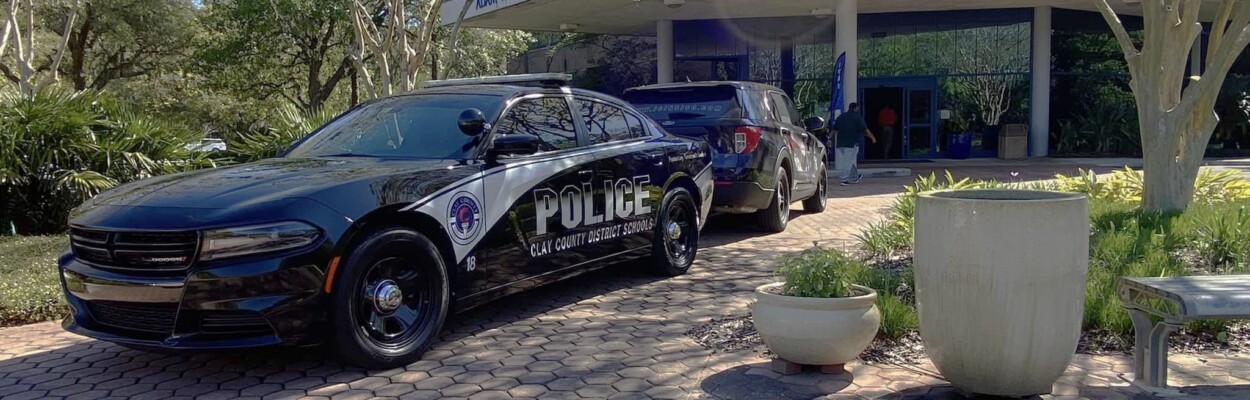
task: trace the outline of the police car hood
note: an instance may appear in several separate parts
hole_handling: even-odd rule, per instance
[[[202,208],[218,209],[242,207],[291,198],[311,198],[338,195],[350,196],[356,193],[339,193],[342,188],[378,180],[398,174],[445,169],[458,162],[449,160],[408,160],[361,158],[278,158],[251,163],[163,176],[127,184],[106,192],[87,202],[93,206],[124,206]]]

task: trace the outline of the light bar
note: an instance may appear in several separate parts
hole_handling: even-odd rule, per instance
[[[525,74],[454,79],[436,80],[427,81],[422,84],[424,88],[460,86],[490,84],[538,84],[556,86],[568,86],[570,82],[573,78],[571,74],[561,73],[540,73],[536,74]]]

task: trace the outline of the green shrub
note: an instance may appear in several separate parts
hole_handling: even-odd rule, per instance
[[[135,113],[92,92],[73,93],[51,90],[28,96],[9,90],[0,93],[0,227],[9,228],[12,223],[19,233],[36,234],[59,232],[65,228],[69,210],[91,196],[122,183],[162,174],[215,165],[208,155],[190,151],[186,145],[196,139],[196,135]]]
[[[68,239],[63,236],[38,236],[22,237],[0,237],[0,327],[50,320],[64,316],[67,310],[63,298],[57,272],[56,259],[68,246]]]
[[[777,271],[785,280],[781,294],[788,296],[816,298],[833,298],[853,296],[851,285],[857,283],[856,279],[862,276],[866,267],[861,263],[836,250],[814,248],[783,258]]]
[[[839,251],[830,249],[814,248],[783,259],[777,272],[785,278],[782,294],[790,296],[824,298],[831,298],[852,296],[850,285],[857,284],[874,289],[878,294],[876,304],[881,314],[881,326],[877,336],[885,339],[896,340],[917,329],[918,321],[913,298],[897,294],[914,286],[914,279],[911,270],[888,270],[871,268]]]
[[[1113,95],[1100,95],[1095,99],[1082,99],[1080,109],[1088,111],[1073,114],[1071,118],[1059,119],[1056,131],[1061,135],[1058,144],[1058,154],[1141,154],[1141,140],[1138,132],[1136,107],[1131,96]]]
[[[918,315],[914,305],[904,301],[895,295],[878,291],[879,295],[876,303],[881,314],[881,324],[878,333],[878,337],[890,340],[897,340],[918,328]]]
[[[299,112],[293,105],[287,105],[279,110],[276,119],[270,122],[268,127],[251,132],[244,132],[238,134],[228,142],[228,150],[237,162],[247,162],[276,157],[294,143],[308,135],[341,113],[334,110],[326,110],[310,113]]]
[[[878,297],[876,303],[881,314],[881,326],[878,333],[878,337],[891,340],[897,340],[918,328],[918,316],[910,289],[914,287],[914,275],[911,269],[897,270],[875,269],[865,269],[857,281],[862,285],[872,288],[878,292]]]
[[[1142,172],[1127,167],[1121,170],[1114,171],[1109,177],[1100,177],[1092,171],[1080,170],[1076,176],[1056,175],[1054,188],[1058,190],[1083,193],[1094,199],[1099,199],[1129,202],[1141,202],[1144,184]],[[1233,170],[1218,171],[1208,168],[1204,168],[1199,171],[1195,184],[1194,199],[1196,203],[1223,203],[1250,199],[1250,182],[1240,176],[1240,172]]]
[[[1206,212],[1202,210],[1193,217],[1193,246],[1212,273],[1245,265],[1250,262],[1250,214],[1244,206],[1237,208],[1235,213],[1231,212]]]
[[[854,238],[859,242],[860,248],[871,256],[878,257],[887,257],[897,251],[911,248],[913,237],[908,224],[899,224],[894,221],[871,222],[861,232],[854,234]]]

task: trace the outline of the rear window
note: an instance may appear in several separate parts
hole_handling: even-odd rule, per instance
[[[639,110],[657,121],[700,119],[742,118],[742,110],[736,98],[737,90],[729,86],[713,86],[711,87],[699,87],[641,90],[626,92],[624,98]]]

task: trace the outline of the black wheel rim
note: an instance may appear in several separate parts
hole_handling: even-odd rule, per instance
[[[686,201],[676,201],[667,211],[664,236],[667,250],[671,259],[678,265],[685,265],[690,261],[690,257],[697,245],[696,240],[697,225],[694,214],[690,210]]]
[[[778,184],[777,195],[779,217],[779,221],[784,224],[788,221],[789,211],[789,186],[783,178]]]
[[[818,192],[819,198],[822,203],[827,199],[827,180],[826,176],[822,173],[820,180],[818,188]]]
[[[356,299],[354,321],[362,336],[381,348],[390,349],[399,349],[410,345],[416,341],[435,314],[432,294],[436,291],[433,281],[424,277],[412,259],[401,257],[388,257],[377,261],[366,271]]]

